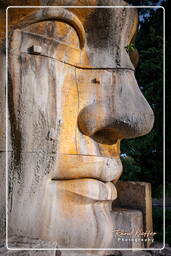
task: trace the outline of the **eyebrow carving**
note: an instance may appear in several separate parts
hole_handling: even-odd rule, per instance
[[[40,9],[36,12],[30,15],[24,17],[24,18],[19,25],[15,26],[14,30],[15,29],[18,28],[22,28],[29,25],[42,21],[48,21],[52,20],[63,21],[70,25],[75,29],[77,34],[79,38],[79,41],[80,49],[84,48],[85,40],[85,31],[83,26],[81,22],[76,15],[69,11],[63,8],[47,8],[45,9]]]

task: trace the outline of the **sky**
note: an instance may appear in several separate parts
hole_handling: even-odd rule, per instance
[[[145,17],[149,17],[150,15],[148,12],[147,13],[140,15],[139,18],[140,21],[143,21]],[[167,0],[159,0],[155,5],[155,6],[159,6],[160,7],[162,2],[165,2]],[[157,8],[153,8],[153,10],[157,10]],[[148,10],[148,9],[147,8],[147,10]]]

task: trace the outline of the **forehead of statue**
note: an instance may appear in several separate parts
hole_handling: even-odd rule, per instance
[[[84,18],[81,14],[84,10],[77,8],[70,11],[74,12],[81,21],[84,27],[85,33],[85,44],[86,56],[88,60],[90,66],[97,68],[121,68],[134,69],[129,57],[127,50],[127,46],[132,43],[137,30],[138,20],[137,10],[133,8],[128,8],[120,7],[122,8],[111,7],[111,8],[99,6],[95,8],[86,8],[87,17],[84,12]]]
[[[76,33],[72,32],[75,46],[79,46],[77,50],[73,50],[73,43],[71,43],[64,41],[68,36],[70,32],[69,28],[65,29],[66,33],[62,40],[60,40],[59,44],[55,44],[60,54],[55,53],[55,55],[59,60],[63,50],[69,52],[68,56],[65,62],[83,68],[125,68],[134,70],[134,67],[130,59],[126,48],[132,41],[136,32],[138,21],[137,10],[134,8],[130,8],[126,2],[122,0],[111,1],[99,0],[90,2],[95,6],[85,5],[88,1],[76,0],[78,1],[65,1],[65,7],[63,1],[58,1],[58,8],[53,0],[49,2],[53,7],[35,9],[31,15],[27,15],[22,21],[23,24],[22,31],[32,32],[33,31],[38,34],[43,26],[39,23],[44,23],[43,27],[47,27],[45,23],[51,21],[52,23],[59,22],[63,22],[55,25],[57,29],[56,34],[60,31],[60,27],[64,31],[62,28],[66,24],[72,27]],[[63,43],[72,49],[68,51],[65,47],[60,47]],[[54,32],[51,40],[56,40],[56,36]],[[109,6],[110,3],[115,3],[115,5]],[[53,28],[53,24],[47,26]],[[119,3],[123,5],[118,7]],[[31,25],[31,31],[28,30]],[[42,31],[40,36],[43,36]],[[68,6],[74,6],[72,8]],[[37,26],[38,22],[40,26]],[[54,53],[50,54],[54,56]]]

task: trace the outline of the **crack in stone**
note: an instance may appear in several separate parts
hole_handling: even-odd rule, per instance
[[[21,56],[22,53],[23,54],[32,55],[38,57],[44,57],[55,60],[56,61],[58,61],[64,64],[66,64],[72,67],[74,67],[78,69],[87,70],[104,70],[108,71],[123,70],[129,70],[135,72],[135,69],[123,67],[124,68],[120,67],[115,68],[107,67],[84,67],[77,65],[72,64],[58,59],[51,56],[50,56],[43,54],[38,54],[40,55],[34,54],[30,54],[26,52],[21,52],[21,53],[20,55],[18,54],[11,53],[11,51],[8,53],[15,56]]]
[[[74,71],[75,75],[75,79],[77,92],[77,96],[78,100],[77,106],[78,108],[77,115],[78,117],[80,107],[79,96],[79,90],[78,85],[79,87],[77,79],[76,69],[76,67]],[[75,128],[75,137],[76,149],[77,154],[78,152],[77,137],[77,125]]]

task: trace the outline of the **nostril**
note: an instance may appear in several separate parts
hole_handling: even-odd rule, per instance
[[[87,106],[81,110],[78,116],[78,127],[81,133],[92,138],[98,143],[103,144],[112,145],[116,143],[118,139],[129,138],[133,138],[147,134],[152,129],[154,121],[154,115],[151,109],[145,101],[146,105],[140,105],[140,107],[135,110],[135,103],[130,111],[129,111],[128,107],[118,107],[115,109],[110,109],[107,104],[100,103],[98,104],[94,104]]]
[[[101,144],[103,144],[112,145],[116,143],[120,136],[119,136],[118,132],[114,129],[109,128],[105,128],[105,129],[100,130],[94,133],[91,137],[92,139]]]

